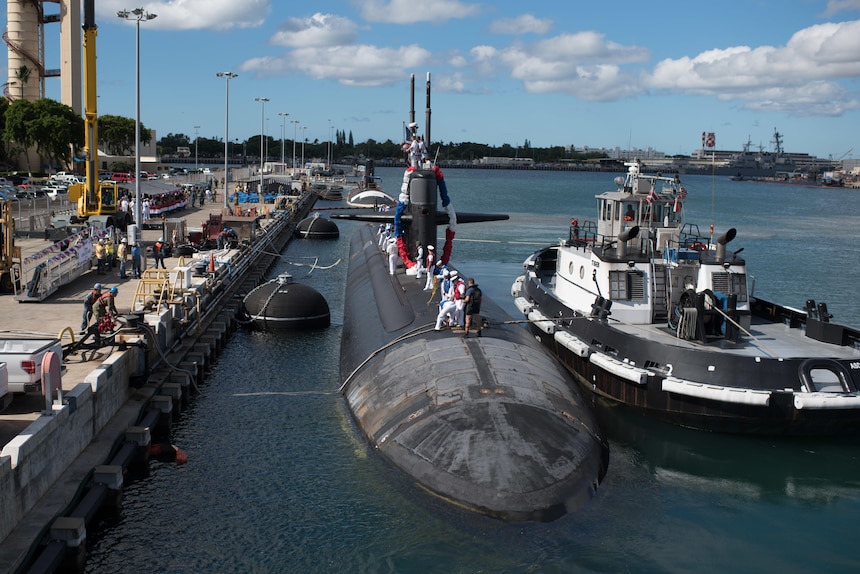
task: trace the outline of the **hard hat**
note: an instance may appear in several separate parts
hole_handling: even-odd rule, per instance
[[[97,290],[101,290],[102,288],[102,284],[100,283],[95,283],[95,286],[94,284],[93,289]]]
[[[105,242],[103,238],[101,239],[99,239],[98,242],[100,244],[104,244]]]
[[[116,287],[112,287],[109,292],[114,295],[118,294],[118,288]]]
[[[122,238],[121,241],[121,243],[127,243],[127,239],[126,238]]]
[[[159,237],[158,242],[162,242],[164,241],[163,237]]]

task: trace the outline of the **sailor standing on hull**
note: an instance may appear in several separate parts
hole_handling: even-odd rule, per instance
[[[416,279],[422,279],[422,274],[425,270],[424,261],[424,249],[419,239],[416,242],[417,257],[416,255]]]
[[[449,271],[446,268],[442,273],[443,278],[440,285],[441,295],[441,300],[439,306],[439,312],[434,330],[440,331],[444,323],[454,323],[456,320],[456,306],[453,298],[454,292],[454,282],[451,280]]]
[[[394,276],[396,271],[398,254],[398,249],[396,239],[392,237],[388,241],[386,249],[389,259],[389,275]]]
[[[424,288],[424,292],[432,289],[433,284],[436,272],[436,262],[434,246],[429,244],[427,247],[428,250],[426,258],[426,263],[427,279]]]
[[[454,283],[454,291],[453,295],[456,307],[455,323],[457,327],[464,327],[465,301],[466,286],[465,283],[456,270],[451,272],[452,280]]]

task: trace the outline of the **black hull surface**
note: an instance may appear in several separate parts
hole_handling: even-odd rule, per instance
[[[423,488],[457,506],[509,521],[551,521],[585,504],[592,497],[608,466],[608,450],[575,384],[563,369],[519,326],[502,323],[511,319],[485,296],[481,314],[489,325],[480,337],[466,338],[450,330],[434,331],[438,297],[431,301],[431,292],[422,290],[423,282],[401,272],[391,277],[371,226],[363,226],[352,238],[346,293],[340,369],[344,393],[354,419],[374,449]]]
[[[514,285],[514,292],[520,290],[522,310],[530,319],[529,330],[586,389],[600,396],[636,409],[649,416],[672,424],[708,431],[747,434],[800,436],[860,435],[860,410],[857,406],[857,390],[860,386],[860,363],[859,359],[829,358],[822,355],[772,358],[764,354],[736,352],[745,343],[733,344],[726,342],[703,345],[671,344],[673,333],[667,329],[665,339],[643,336],[644,330],[622,330],[609,321],[577,313],[562,303],[544,284],[540,270],[537,275],[528,274]],[[804,384],[811,370],[820,367],[840,373],[843,385],[849,392],[833,394],[819,401],[823,393],[807,393]],[[551,249],[536,253],[534,259],[555,262]],[[777,319],[775,326],[783,330],[793,328]],[[844,399],[842,409],[837,402]]]

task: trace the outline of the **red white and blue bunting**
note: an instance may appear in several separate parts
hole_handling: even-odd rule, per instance
[[[405,231],[402,221],[402,217],[410,202],[410,185],[415,167],[408,167],[405,172],[394,216],[395,235],[400,256],[407,268],[412,268],[416,263],[410,256],[408,248],[404,239]],[[449,220],[445,233],[445,243],[439,261],[443,264],[447,265],[450,259],[453,241],[456,230],[456,214],[450,199],[442,170],[437,166],[433,166],[443,210],[448,214]]]

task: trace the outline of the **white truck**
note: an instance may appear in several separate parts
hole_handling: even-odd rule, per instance
[[[62,358],[62,345],[60,339],[42,338],[38,339],[32,338],[9,338],[0,340],[0,363],[6,363],[6,369],[8,373],[8,392],[13,393],[41,392],[42,361],[46,353],[52,351]]]
[[[8,370],[5,362],[0,362],[0,411],[4,410],[12,401],[12,394],[9,390],[8,385]]]

